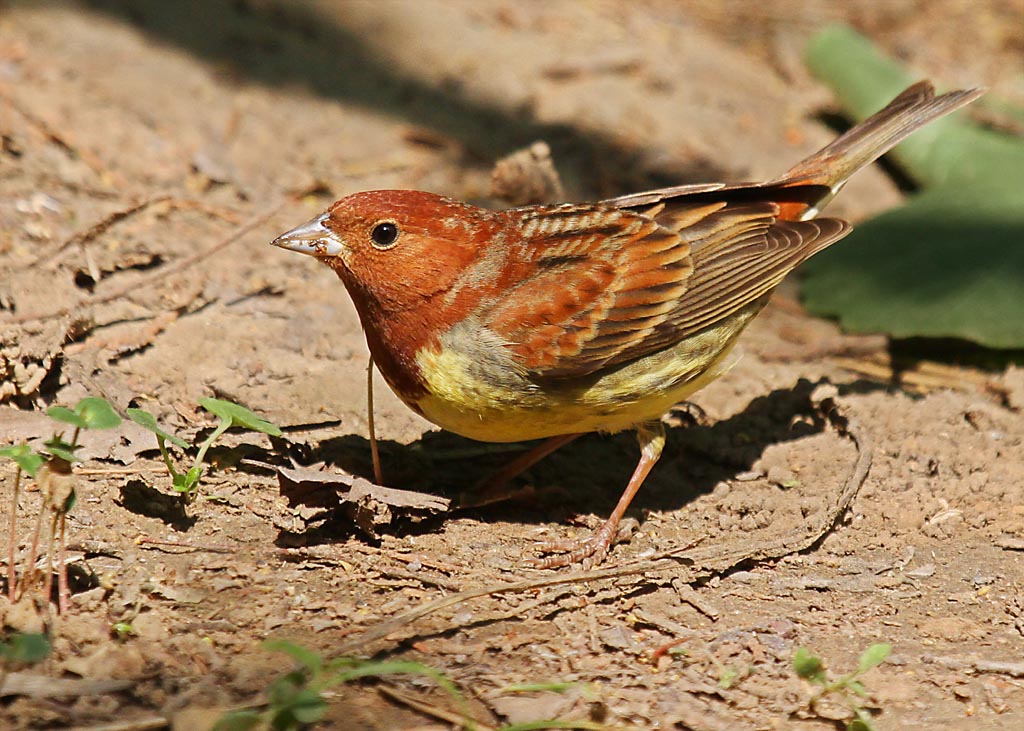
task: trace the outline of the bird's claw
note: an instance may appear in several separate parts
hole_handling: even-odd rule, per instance
[[[628,540],[638,527],[638,522],[629,518],[620,522],[607,521],[598,529],[588,536],[570,540],[552,541],[541,544],[538,550],[542,553],[550,553],[557,554],[531,560],[527,563],[533,568],[548,569],[580,564],[584,570],[588,570],[600,564],[614,544]]]

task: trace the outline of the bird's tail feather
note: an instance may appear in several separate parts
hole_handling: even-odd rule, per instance
[[[818,184],[828,186],[830,193],[806,214],[805,218],[813,217],[838,191],[852,174],[880,157],[917,130],[935,120],[969,103],[983,94],[985,89],[976,88],[954,91],[936,97],[932,83],[923,81],[909,87],[878,112],[854,127],[814,154],[797,164],[775,182],[782,184]]]

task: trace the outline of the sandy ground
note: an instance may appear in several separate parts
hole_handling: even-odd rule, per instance
[[[548,142],[571,200],[613,195],[659,184],[772,176],[828,139],[829,96],[800,66],[800,47],[826,21],[845,18],[917,70],[946,86],[985,84],[1008,98],[1023,99],[1024,3],[1010,2],[794,2],[392,3],[91,1],[0,4],[0,444],[49,436],[45,406],[100,394],[120,408],[142,406],[190,440],[214,423],[195,404],[204,395],[232,399],[287,428],[283,439],[232,433],[212,455],[217,465],[186,512],[177,505],[151,438],[135,427],[89,436],[68,531],[73,607],[63,616],[0,605],[8,630],[45,620],[54,638],[54,654],[19,677],[20,689],[0,700],[0,728],[58,728],[167,721],[179,729],[202,728],[225,707],[254,701],[290,662],[259,647],[266,637],[295,639],[321,653],[412,660],[445,672],[467,698],[463,710],[491,727],[543,718],[589,719],[618,729],[833,729],[846,712],[837,704],[807,705],[813,692],[791,669],[797,647],[811,648],[842,674],[872,642],[892,643],[893,655],[863,679],[879,729],[1015,729],[1024,727],[1024,378],[1013,367],[985,371],[909,359],[895,378],[884,337],[853,338],[803,314],[790,289],[782,292],[744,337],[745,358],[728,376],[695,396],[696,407],[673,415],[666,454],[630,511],[641,527],[604,565],[622,572],[476,597],[404,622],[405,612],[461,591],[571,575],[525,568],[536,541],[576,534],[610,511],[637,457],[631,435],[586,437],[538,465],[516,483],[536,489],[536,499],[438,515],[401,511],[372,536],[353,527],[349,513],[290,505],[279,493],[277,466],[320,464],[369,477],[364,342],[350,302],[332,272],[266,244],[346,193],[373,188],[422,188],[486,204],[493,162],[536,139]],[[509,457],[432,428],[410,412],[377,380],[377,420],[387,485],[452,499]],[[334,691],[325,727],[343,729],[445,729],[453,725],[383,694],[381,681],[372,679]],[[861,173],[834,205],[854,221],[898,203],[902,194],[879,168]],[[395,676],[388,688],[455,713],[461,707],[426,679]],[[24,562],[39,492],[29,489],[18,502],[18,562]],[[115,692],[85,681],[55,697],[53,679],[125,680]],[[523,682],[576,683],[565,693],[509,691]],[[870,457],[871,470],[847,508],[842,489]],[[845,432],[822,416],[822,397],[847,419]],[[9,507],[14,471],[2,468],[0,504]],[[139,203],[147,205],[102,231],[91,227]],[[398,617],[383,638],[364,634]],[[111,631],[118,621],[132,625],[126,638]]]

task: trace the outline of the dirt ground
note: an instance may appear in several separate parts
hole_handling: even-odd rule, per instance
[[[830,96],[800,64],[800,48],[826,22],[843,18],[940,87],[984,84],[1008,99],[1024,101],[1024,1],[804,2],[294,2],[259,0],[37,2],[0,3],[0,445],[49,436],[45,407],[101,395],[121,409],[138,405],[190,440],[214,424],[195,404],[204,395],[235,400],[285,428],[283,438],[233,432],[211,455],[217,465],[185,512],[175,500],[151,435],[133,426],[88,435],[68,528],[72,605],[68,614],[44,616],[55,643],[51,657],[11,678],[0,702],[1,728],[205,728],[225,708],[254,701],[291,662],[259,647],[266,638],[289,638],[324,654],[412,660],[445,673],[465,696],[461,706],[425,677],[373,678],[332,691],[325,729],[428,729],[457,728],[438,713],[469,713],[485,728],[553,718],[631,729],[833,729],[847,712],[836,703],[808,706],[813,692],[791,669],[796,648],[809,647],[840,675],[874,642],[892,643],[892,657],[863,678],[878,729],[1021,729],[1024,723],[1024,373],[997,358],[989,370],[904,357],[896,367],[884,337],[850,337],[802,312],[792,289],[783,290],[743,338],[744,360],[671,417],[666,453],[630,510],[640,529],[595,574],[527,569],[537,541],[576,534],[610,512],[638,456],[631,435],[588,436],[537,465],[515,484],[535,487],[535,498],[460,511],[399,510],[375,528],[353,528],[351,511],[288,504],[276,468],[311,464],[370,477],[365,390],[366,348],[350,301],[330,270],[267,243],[348,192],[377,188],[421,188],[487,204],[493,162],[538,139],[548,142],[570,199],[590,199],[667,183],[770,177],[829,139]],[[406,409],[378,378],[376,423],[388,486],[453,499],[511,455],[439,432]],[[877,167],[860,174],[833,206],[854,222],[900,202],[899,188]],[[22,567],[40,496],[30,486],[18,503],[17,564]],[[37,619],[0,602],[6,627],[25,630]],[[416,617],[411,610],[472,589],[491,589]],[[571,683],[568,691],[515,692],[521,683]],[[7,514],[15,472],[2,467],[0,503]],[[93,226],[140,203],[145,206],[101,231]]]

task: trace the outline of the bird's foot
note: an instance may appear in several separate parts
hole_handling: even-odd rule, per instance
[[[627,518],[621,521],[609,519],[590,535],[572,540],[546,542],[539,547],[540,552],[557,554],[528,561],[530,566],[542,569],[555,568],[579,564],[584,570],[588,570],[602,562],[613,544],[628,540],[640,525],[636,520]]]

